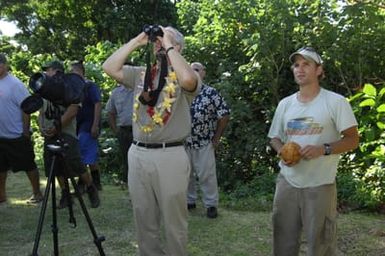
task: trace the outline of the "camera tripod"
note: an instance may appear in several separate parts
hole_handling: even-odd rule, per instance
[[[59,139],[56,144],[48,144],[47,149],[53,154],[48,177],[47,184],[45,190],[44,197],[41,210],[39,217],[38,225],[35,237],[33,251],[31,256],[38,256],[38,248],[47,205],[49,195],[50,187],[52,191],[52,224],[51,228],[53,235],[54,256],[59,256],[58,236],[57,215],[56,197],[55,176],[55,163],[58,157],[65,157],[64,153],[65,149],[68,145],[64,143],[64,139]],[[69,190],[68,180],[69,178],[74,188],[76,197],[77,197],[81,207],[83,213],[86,219],[94,239],[93,241],[95,244],[101,256],[105,256],[101,243],[105,240],[105,236],[99,236],[97,235],[91,219],[88,213],[80,192],[76,183],[73,176],[66,177],[65,187],[70,197]],[[71,223],[76,227],[76,221],[73,214],[72,204],[70,203],[68,205],[70,218],[69,221]],[[66,168],[65,163],[64,166]]]

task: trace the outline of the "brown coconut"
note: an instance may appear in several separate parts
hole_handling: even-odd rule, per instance
[[[281,159],[282,159],[287,163],[298,163],[301,158],[300,149],[301,149],[300,145],[294,142],[288,142],[281,147],[280,155]]]

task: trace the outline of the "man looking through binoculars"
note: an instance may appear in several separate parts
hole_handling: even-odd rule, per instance
[[[201,83],[200,79],[180,53],[184,46],[184,38],[180,32],[171,27],[151,26],[125,44],[108,58],[103,65],[104,71],[113,78],[125,86],[134,89],[133,125],[133,142],[128,152],[128,163],[129,167],[128,184],[133,205],[140,255],[174,255],[182,256],[187,255],[187,206],[186,194],[191,166],[184,147],[184,139],[189,135],[191,128],[190,106],[193,99],[200,91]],[[151,66],[147,58],[147,67],[123,65],[128,57],[135,49],[152,43],[157,59],[156,63]],[[164,223],[166,243],[166,251],[161,247],[160,224],[161,216]]]

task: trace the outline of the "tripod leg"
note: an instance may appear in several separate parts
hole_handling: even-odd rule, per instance
[[[70,191],[68,179],[70,178],[66,177],[64,178],[64,182],[65,188],[64,188],[66,195],[67,193],[69,204],[68,202],[69,219],[69,223],[73,224],[73,228],[76,228],[77,225],[75,216],[74,215],[73,209],[73,205],[71,196]]]
[[[49,174],[46,187],[45,189],[43,201],[42,206],[39,217],[38,225],[37,230],[35,236],[34,245],[32,253],[32,256],[38,256],[38,249],[43,225],[45,216],[49,194],[49,191],[52,186],[53,190],[52,188],[53,192],[55,188],[52,184],[54,181],[54,176],[55,178],[54,171],[54,165],[56,157],[57,156],[53,156],[52,162],[50,168]],[[51,198],[55,199],[53,194]]]
[[[54,255],[57,256],[59,255],[58,240],[58,235],[57,216],[56,197],[56,190],[55,181],[55,177],[53,177],[52,182],[52,187],[51,185],[52,193],[52,224],[51,228],[53,235],[53,241],[54,251]]]
[[[105,256],[105,254],[101,243],[106,240],[104,236],[98,236],[95,229],[91,219],[89,215],[83,199],[76,183],[76,182],[73,177],[70,177],[71,182],[74,188],[76,197],[78,198],[82,211],[86,219],[94,239],[94,242],[96,246],[98,249],[99,253],[101,256]]]

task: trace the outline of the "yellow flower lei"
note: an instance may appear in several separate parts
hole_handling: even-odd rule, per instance
[[[135,96],[133,118],[132,116],[133,121],[137,123],[141,131],[145,133],[151,133],[156,126],[162,126],[167,122],[169,117],[171,113],[172,106],[176,99],[175,97],[176,87],[176,82],[177,80],[176,73],[173,71],[168,73],[168,75],[166,78],[166,84],[162,90],[163,97],[163,101],[156,106],[153,107],[147,106],[147,112],[151,117],[150,122],[146,124],[142,124],[139,119],[139,111],[141,104],[139,100],[140,93]],[[151,113],[150,115],[149,110]]]

